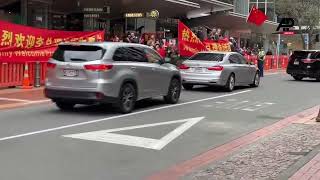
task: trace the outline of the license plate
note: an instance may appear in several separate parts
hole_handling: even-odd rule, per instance
[[[78,70],[74,70],[66,69],[64,71],[63,69],[64,75],[64,76],[69,77],[74,77],[78,76]]]
[[[203,68],[199,67],[193,69],[195,70],[193,71],[198,72],[203,72]]]
[[[294,65],[299,65],[299,61],[295,60],[297,61],[294,61]]]

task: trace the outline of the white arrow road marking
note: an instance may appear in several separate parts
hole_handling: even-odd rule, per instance
[[[63,137],[95,141],[104,142],[123,145],[139,147],[157,150],[161,150],[163,148],[172,141],[178,137],[197,123],[206,117],[196,117],[198,118],[193,118],[181,120],[164,122],[160,123],[149,124],[134,126],[119,128],[99,131],[89,132],[77,134],[65,135]],[[176,124],[179,123],[184,123],[165,136],[160,139],[154,139],[142,137],[134,136],[119,134],[113,133],[116,132],[137,129],[152,127],[172,124]]]

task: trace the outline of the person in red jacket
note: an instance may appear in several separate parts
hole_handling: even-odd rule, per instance
[[[165,47],[160,46],[160,44],[156,44],[155,46],[155,50],[159,53],[162,58],[165,58],[166,56],[166,52],[164,48]]]

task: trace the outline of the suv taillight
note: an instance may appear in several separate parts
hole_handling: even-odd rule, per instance
[[[49,62],[47,62],[47,68],[50,69],[54,69],[56,66],[56,64]]]
[[[222,66],[215,66],[207,68],[208,70],[213,71],[221,71],[225,68]]]
[[[316,62],[318,60],[316,59],[303,59],[302,62],[307,64]]]
[[[190,67],[184,64],[181,64],[179,67],[180,70],[186,70],[190,68]]]
[[[111,70],[113,67],[113,65],[101,64],[92,64],[88,65],[84,65],[84,67],[86,70],[93,71],[104,71]]]

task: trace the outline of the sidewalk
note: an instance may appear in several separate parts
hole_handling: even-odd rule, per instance
[[[319,151],[320,139],[320,123],[316,123],[315,119],[319,111],[315,111],[314,113],[298,120],[287,126],[253,143],[234,152],[223,159],[193,172],[186,177],[186,179],[195,180],[220,180],[224,179],[237,180],[235,179],[251,180],[255,179],[260,180],[275,180],[279,179],[302,180],[320,180],[320,155]]]

